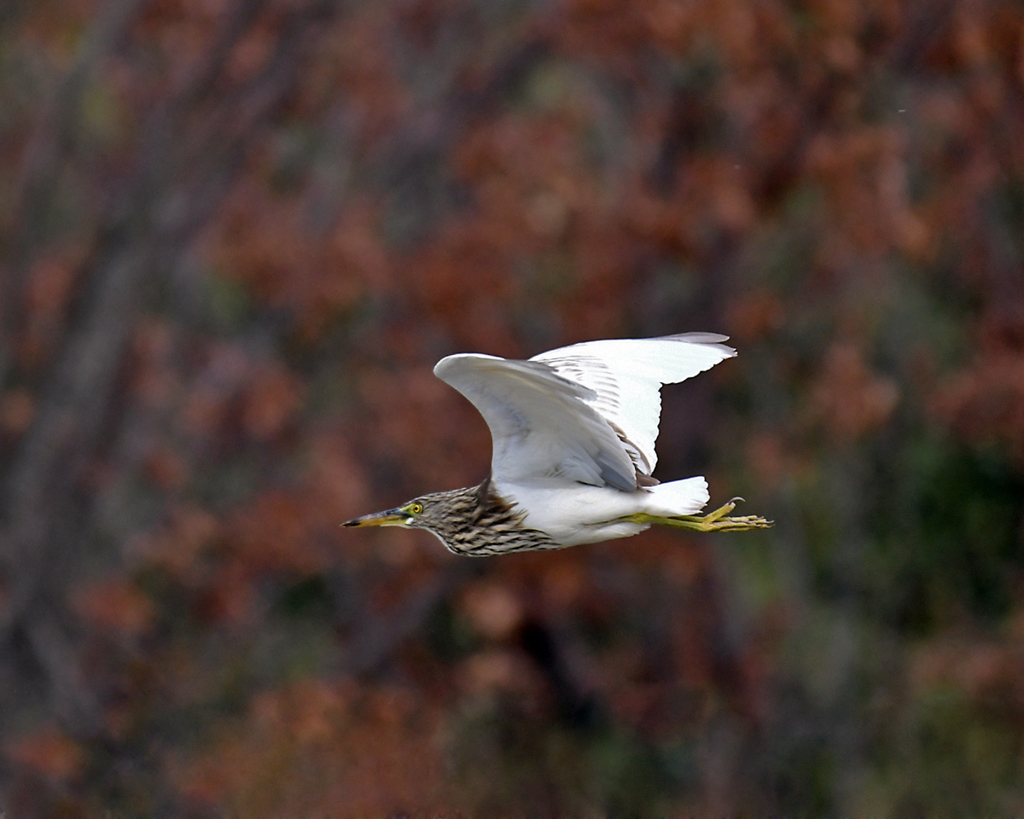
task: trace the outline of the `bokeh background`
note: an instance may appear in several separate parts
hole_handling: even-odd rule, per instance
[[[7,0],[0,10],[0,785],[8,816],[323,816],[1010,815],[1024,813],[1024,9],[1010,0]],[[706,536],[669,531],[555,553],[458,560],[425,532],[339,530],[338,523],[424,492],[478,483],[489,469],[488,431],[470,406],[430,373],[437,358],[461,350],[522,357],[581,339],[728,332],[741,356],[665,394],[659,476],[708,475],[714,505],[736,495],[778,524],[769,532]]]

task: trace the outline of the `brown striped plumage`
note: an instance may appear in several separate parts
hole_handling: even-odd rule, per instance
[[[525,550],[556,549],[561,547],[544,532],[523,526],[524,514],[495,493],[489,478],[478,486],[425,495],[411,502],[422,504],[422,512],[408,519],[406,525],[412,528],[426,529],[439,538],[451,552],[466,556],[490,556]]]

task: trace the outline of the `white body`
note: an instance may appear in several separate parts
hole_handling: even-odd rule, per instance
[[[660,484],[650,479],[657,461],[655,447],[661,410],[660,386],[685,380],[736,354],[721,342],[727,337],[710,334],[688,334],[658,338],[591,341],[543,353],[525,362],[477,354],[458,354],[441,359],[434,373],[464,395],[480,412],[491,431],[493,443],[491,481],[496,493],[525,513],[525,526],[543,531],[562,547],[634,535],[648,526],[620,520],[637,512],[660,516],[694,515],[708,502],[708,488],[703,476]]]
[[[572,546],[631,536],[649,528],[649,524],[622,522],[619,518],[638,513],[666,516],[689,515],[699,512],[709,500],[707,483],[703,477],[695,477],[627,492],[607,486],[592,486],[581,484],[567,486],[560,481],[542,479],[514,484],[494,483],[499,495],[526,512],[524,525],[544,532],[562,546]]]

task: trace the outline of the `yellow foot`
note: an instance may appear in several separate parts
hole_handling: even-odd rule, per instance
[[[663,517],[639,513],[624,518],[634,523],[654,524],[705,532],[718,531],[739,531],[770,528],[774,523],[760,516],[743,516],[731,517],[727,515],[742,498],[734,498],[719,508],[703,516],[680,515]]]

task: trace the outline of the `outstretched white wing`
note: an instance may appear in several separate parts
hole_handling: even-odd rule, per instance
[[[442,359],[434,369],[435,374],[465,396],[479,411],[490,428],[493,442],[492,477],[497,482],[515,483],[538,478],[556,478],[597,486],[609,485],[628,492],[637,488],[636,472],[628,455],[611,427],[586,401],[597,398],[590,389],[561,377],[547,364],[529,361],[510,360],[479,354],[457,354]]]
[[[735,354],[732,349],[721,344],[727,337],[709,334],[690,334],[652,339],[591,341],[543,353],[526,362],[476,354],[458,354],[441,359],[433,372],[464,395],[478,409],[491,430],[493,442],[492,475],[496,481],[518,482],[537,477],[555,477],[597,486],[609,485],[627,492],[637,489],[637,475],[650,475],[656,463],[655,444],[660,413],[660,385],[682,381]]]
[[[601,340],[581,343],[539,354],[530,360],[548,364],[564,377],[589,388],[595,395],[582,399],[608,421],[625,440],[626,448],[641,475],[651,475],[657,463],[656,446],[661,411],[660,386],[688,379],[735,355],[735,350],[721,343],[727,340],[727,336],[708,333],[689,333],[658,338]]]

